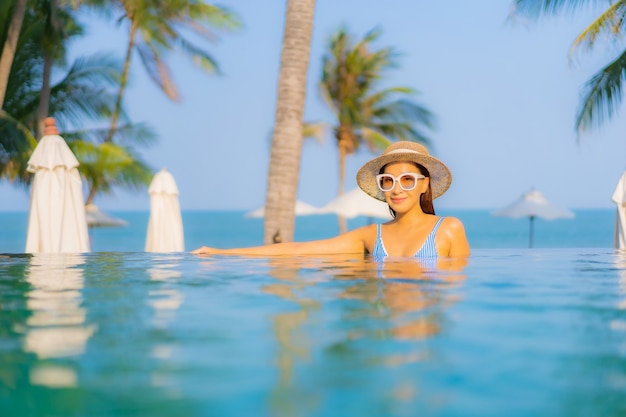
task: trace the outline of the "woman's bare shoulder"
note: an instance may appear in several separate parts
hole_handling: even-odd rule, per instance
[[[454,257],[467,257],[471,253],[464,226],[461,220],[455,217],[446,217],[442,222],[442,227],[441,227],[443,234],[450,244],[447,256]]]
[[[464,226],[461,220],[455,217],[449,216],[445,216],[443,220],[442,221],[441,226],[447,229],[455,230],[460,228],[464,230]]]

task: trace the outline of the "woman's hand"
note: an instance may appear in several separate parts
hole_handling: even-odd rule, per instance
[[[192,251],[191,250],[191,254],[200,255],[204,255],[215,254],[219,253],[219,249],[208,247],[207,246],[203,246],[199,248]]]

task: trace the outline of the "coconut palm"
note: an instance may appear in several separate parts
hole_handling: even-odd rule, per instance
[[[616,58],[598,71],[583,87],[580,105],[576,115],[575,128],[579,134],[602,125],[614,116],[621,104],[623,97],[623,86],[626,75],[626,49],[622,49]],[[577,36],[572,45],[571,52],[584,49],[591,50],[601,38],[612,40],[620,40],[624,34],[624,28],[623,23],[626,18],[626,0],[619,0],[614,2],[608,2],[608,7],[586,28]],[[590,6],[595,5],[598,1],[590,0],[513,0],[513,16],[527,16],[538,18],[543,15],[552,15],[560,13],[588,10]]]
[[[18,0],[14,2],[4,2],[0,7],[0,19],[6,22],[6,16],[12,16],[6,32],[6,37],[3,43],[2,53],[0,57],[0,109],[2,109],[8,81],[16,50],[21,29],[26,11],[27,0]]]
[[[313,22],[315,5],[315,0],[288,0],[287,5],[281,55],[281,63],[278,81],[278,89],[274,128],[272,141],[265,208],[264,231],[264,242],[267,244],[280,241],[292,241],[295,227],[295,206],[300,166],[303,130],[303,118]]]
[[[26,185],[30,182],[31,177],[26,171],[26,163],[36,143],[34,134],[37,122],[37,112],[40,96],[39,86],[43,67],[40,49],[35,45],[25,44],[16,55],[15,62],[8,86],[4,112],[0,118],[0,176]],[[89,121],[103,120],[104,115],[110,114],[113,98],[109,90],[119,79],[119,64],[107,56],[96,55],[77,59],[63,77],[52,85],[50,95],[50,114],[56,118],[60,126],[80,126]]]
[[[147,185],[151,178],[151,170],[137,155],[130,143],[148,144],[155,135],[143,125],[118,126],[118,137],[123,144],[102,144],[108,129],[88,129],[77,131],[64,131],[63,135],[81,163],[79,170],[85,178],[89,188],[88,201],[92,202],[98,193],[110,193],[114,185],[132,189]],[[91,58],[82,58],[77,60],[62,80],[52,86],[51,93],[51,114],[63,125],[79,126],[87,120],[102,120],[102,116],[110,113],[114,97],[110,92],[110,88],[116,85],[119,78],[119,63],[104,56],[98,55]],[[12,158],[0,159],[0,171],[5,177],[27,185],[32,177],[26,171],[26,163],[36,143],[32,134],[36,120],[35,114],[38,104],[38,91],[27,91],[7,96],[7,108],[14,114],[19,115],[19,120],[12,118],[7,114],[0,118],[1,132],[13,132],[0,138],[3,146],[9,141],[14,144],[5,146],[13,149]],[[29,85],[28,81],[14,85]],[[39,76],[41,69],[34,71]]]
[[[343,27],[331,38],[328,51],[323,58],[323,70],[321,83],[322,95],[337,119],[333,129],[339,152],[339,195],[343,195],[345,176],[345,159],[364,145],[371,151],[385,148],[393,140],[409,140],[429,144],[425,130],[432,130],[434,125],[434,116],[427,108],[411,100],[418,92],[410,87],[391,87],[379,88],[386,71],[396,65],[396,53],[389,47],[377,49],[372,45],[381,35],[381,31],[376,29],[369,32],[360,40],[355,42]],[[340,218],[340,231],[344,232],[346,228],[345,220]]]
[[[43,61],[42,81],[36,118],[35,132],[38,139],[43,135],[45,118],[48,117],[50,106],[50,100],[52,76],[53,67],[55,63],[65,64],[67,50],[66,46],[71,38],[77,37],[83,35],[83,27],[75,20],[71,9],[57,4],[58,0],[40,0],[39,5],[36,9],[38,20],[38,25],[41,31],[41,46]]]
[[[46,110],[46,117],[50,105],[52,66],[55,62],[63,65],[66,36],[58,36],[62,33],[73,36],[81,33],[81,28],[65,10],[56,8],[54,1],[44,0],[32,0],[24,13],[24,22],[15,53],[11,56],[12,62],[9,80],[6,87],[0,126],[3,132],[0,147],[0,176],[19,182],[28,183],[30,176],[25,173],[25,164],[34,145],[33,139],[41,136],[39,126],[45,116],[38,116],[38,111]],[[6,34],[6,39],[2,39],[6,44],[13,24],[14,19],[5,8],[0,8],[0,33]],[[77,66],[67,74],[71,80],[88,76],[85,72],[80,71]],[[68,85],[62,80],[58,86],[63,90]],[[95,100],[90,98],[85,105],[93,104]],[[99,81],[97,72],[90,77]],[[73,86],[80,86],[84,79]]]
[[[61,126],[81,126],[88,122],[104,121],[113,109],[114,97],[110,90],[119,84],[121,64],[106,55],[97,55],[87,58],[79,58],[58,82],[53,83],[51,78],[53,71],[58,76],[64,62],[64,45],[70,35],[81,34],[80,27],[76,25],[68,10],[56,6],[55,1],[43,0],[44,7],[29,9],[25,19],[25,28],[22,32],[8,84],[4,111],[0,112],[0,177],[26,185],[33,177],[26,172],[26,164],[36,143],[35,137],[43,107],[46,113],[54,116]],[[102,144],[109,129],[63,130],[63,135],[81,162],[79,169],[89,187],[87,200],[90,204],[97,194],[111,192],[114,186],[136,189],[148,184],[152,176],[152,170],[137,156],[134,145],[148,145],[154,138],[154,133],[144,126],[128,124],[116,127],[117,144]],[[8,19],[4,19],[0,24],[1,29]]]
[[[33,45],[37,45],[43,58],[43,70],[41,74],[40,100],[37,115],[38,122],[36,126],[35,137],[41,137],[43,130],[43,120],[48,116],[52,73],[53,64],[65,65],[66,45],[70,38],[82,35],[82,26],[75,20],[70,8],[57,4],[59,0],[31,0],[27,9],[21,12],[21,4],[17,3],[9,19],[9,13],[11,9],[4,6],[0,9],[0,18],[4,25],[10,21],[4,42],[7,50],[3,50],[2,71],[6,70],[7,82],[1,87],[3,99],[5,93],[14,57],[13,42],[17,48],[17,42],[21,38]],[[19,25],[14,22],[19,19],[15,16],[21,13],[26,22],[25,29],[21,35],[17,36],[11,32]],[[4,56],[6,51],[6,61]]]
[[[168,53],[177,50],[187,55],[204,70],[211,72],[220,72],[217,63],[208,52],[185,37],[185,33],[191,33],[199,38],[211,41],[215,38],[214,30],[224,30],[239,27],[240,23],[235,15],[226,8],[208,4],[200,0],[117,0],[113,1],[97,0],[84,0],[83,3],[108,14],[117,14],[116,20],[127,23],[128,37],[123,70],[115,105],[111,120],[111,128],[105,141],[112,141],[119,118],[123,99],[129,78],[131,59],[134,53],[138,54],[144,67],[152,81],[172,100],[179,100],[179,95],[165,59]]]

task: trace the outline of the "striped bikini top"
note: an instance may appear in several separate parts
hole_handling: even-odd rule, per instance
[[[428,236],[422,247],[418,250],[414,256],[416,258],[435,258],[438,256],[435,243],[435,237],[438,229],[444,217],[440,217],[431,231]],[[381,233],[381,224],[377,224],[377,238],[372,252],[372,256],[376,261],[380,261],[389,256],[388,255],[383,243]]]

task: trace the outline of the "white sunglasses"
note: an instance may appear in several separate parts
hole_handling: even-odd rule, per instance
[[[418,180],[425,178],[425,176],[420,174],[414,173],[404,173],[396,177],[390,174],[382,174],[376,175],[377,184],[379,189],[384,192],[390,191],[394,189],[396,182],[397,182],[402,190],[409,191],[415,189]]]

